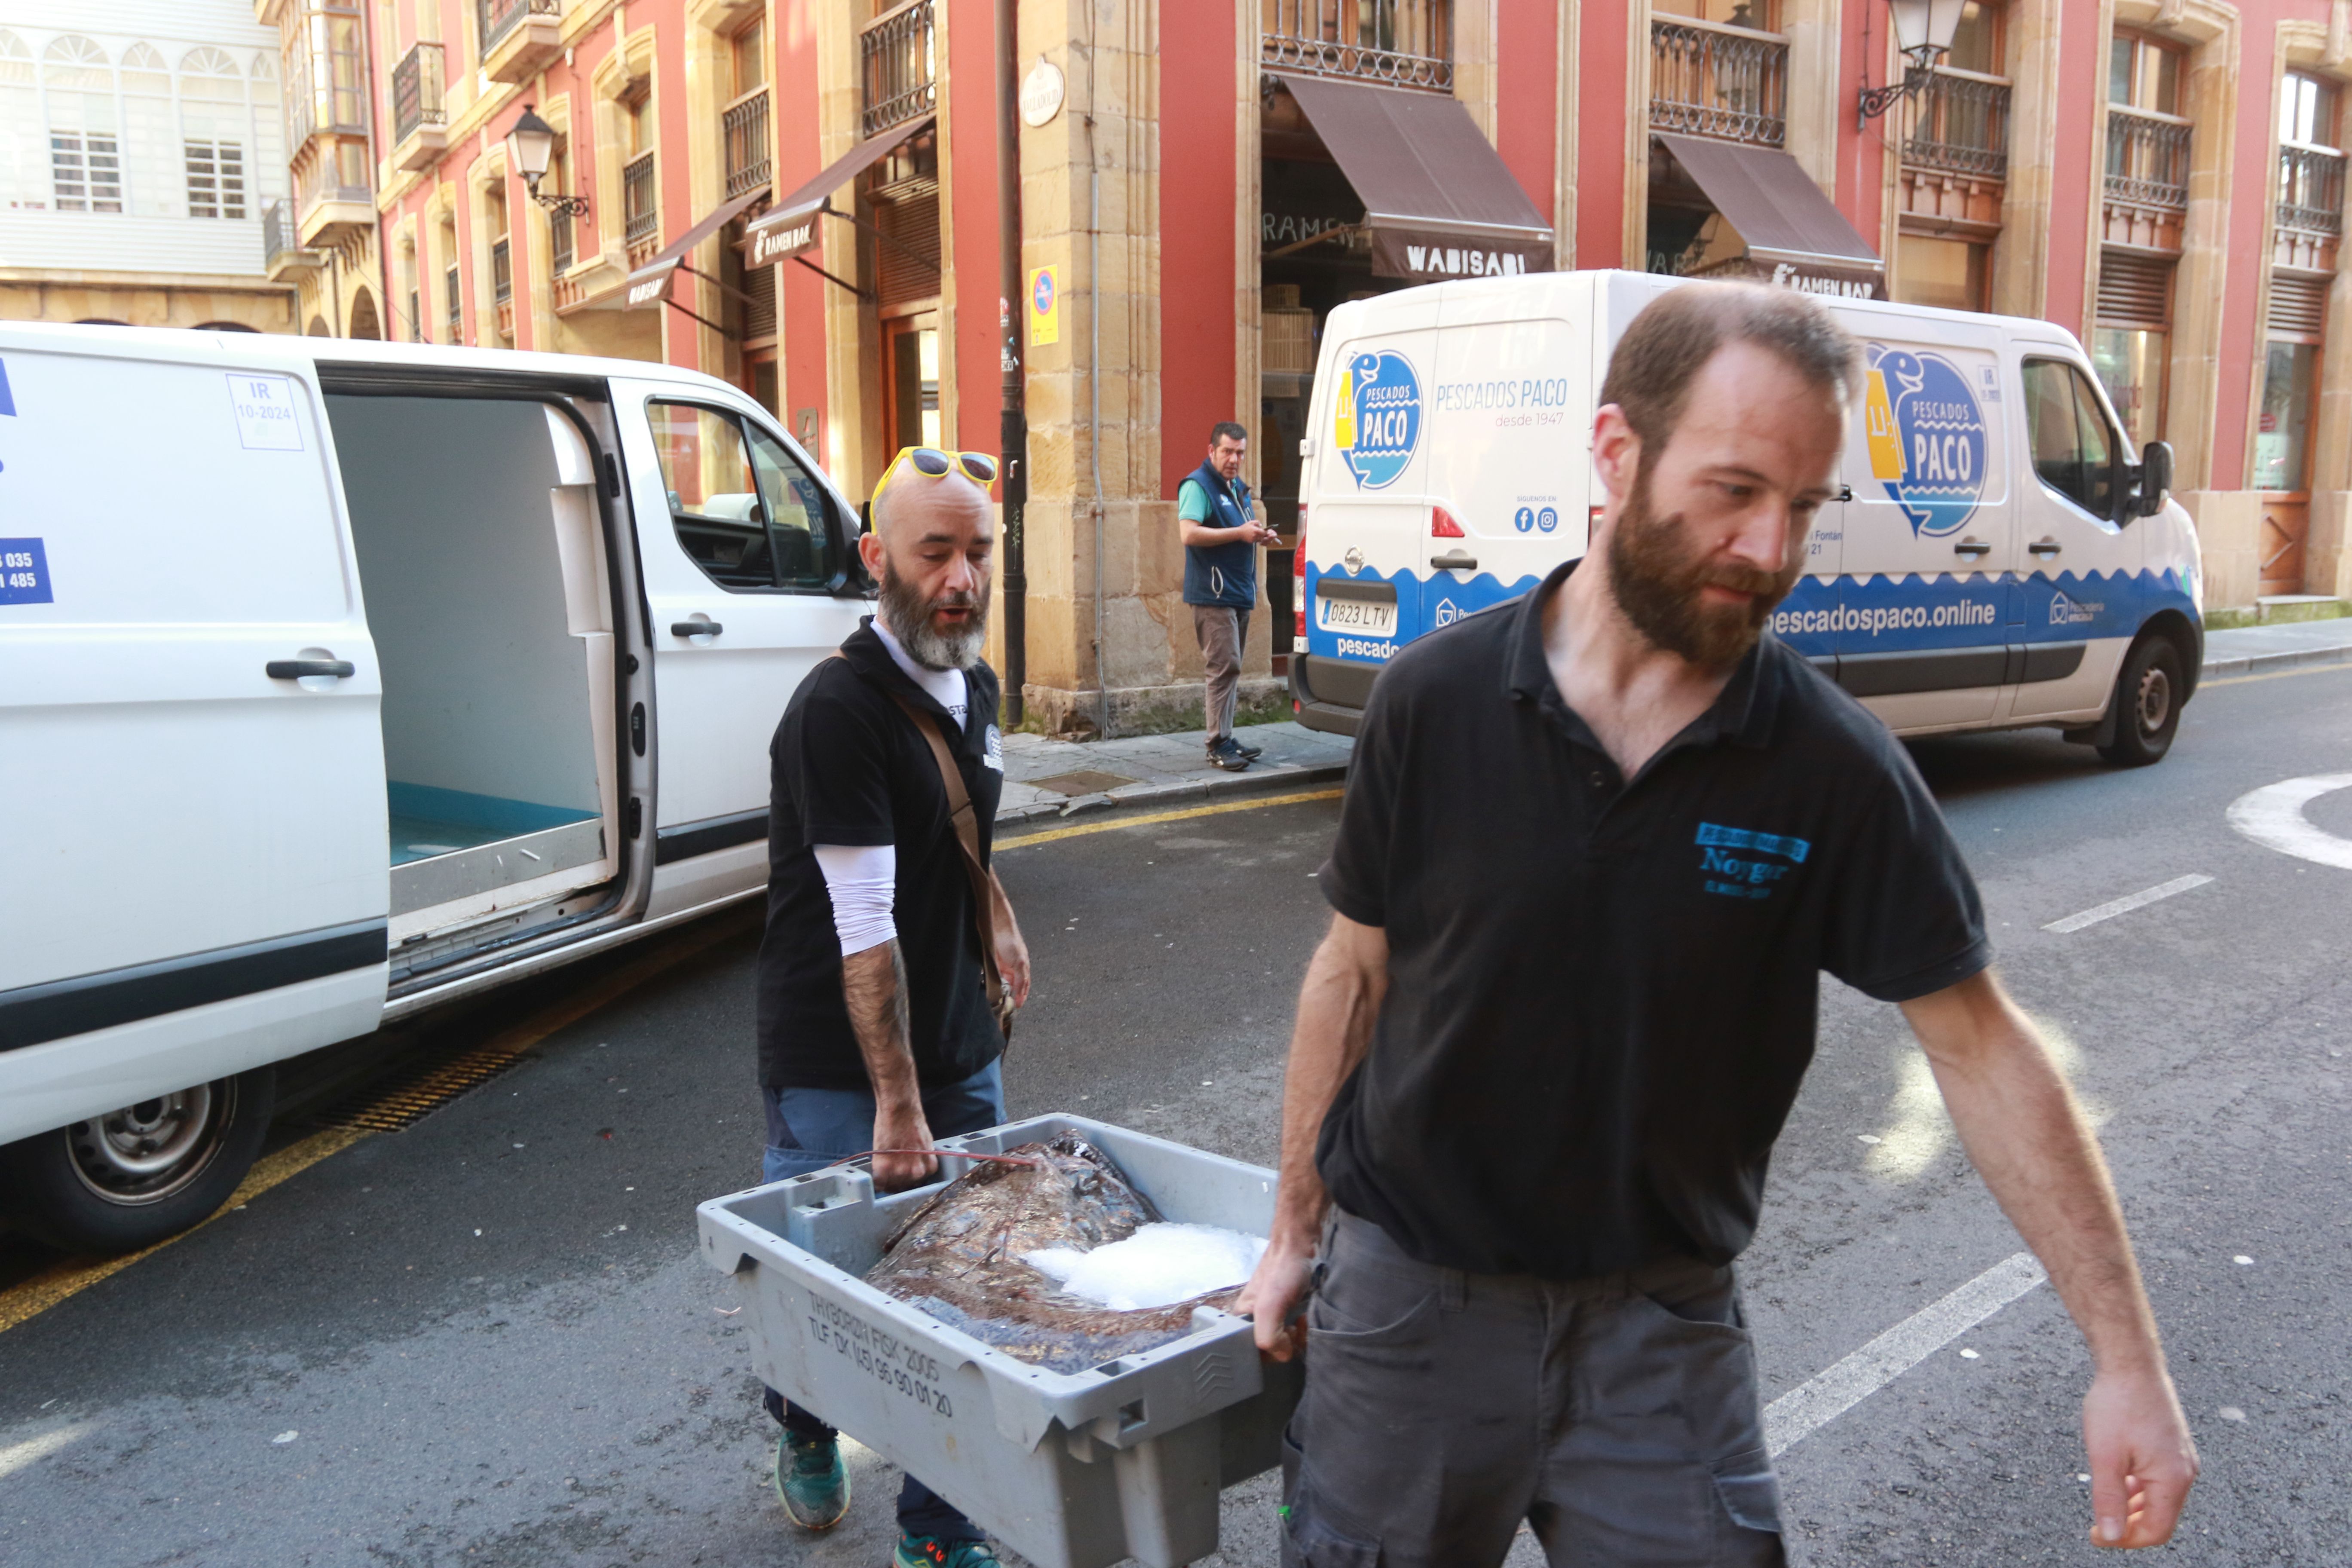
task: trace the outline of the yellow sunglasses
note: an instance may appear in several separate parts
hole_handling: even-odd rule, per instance
[[[952,453],[929,447],[903,447],[877,482],[873,494],[877,500],[902,464],[926,478],[940,479],[958,469],[983,489],[994,483],[998,474],[998,460],[986,453],[970,451]]]

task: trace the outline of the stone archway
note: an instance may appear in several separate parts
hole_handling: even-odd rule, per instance
[[[332,335],[331,329],[323,317],[314,317],[307,331],[307,335],[320,337],[329,337]]]
[[[198,323],[194,330],[230,332],[255,333],[260,330],[241,322],[220,321]]]
[[[363,289],[357,290],[352,310],[349,337],[353,340],[378,341],[383,337],[378,311],[372,291]]]

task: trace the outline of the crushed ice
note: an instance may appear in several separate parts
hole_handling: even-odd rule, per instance
[[[1024,1255],[1023,1259],[1071,1293],[1115,1310],[1132,1310],[1169,1306],[1245,1282],[1266,1247],[1265,1239],[1204,1225],[1156,1222],[1142,1226],[1129,1237],[1087,1251],[1066,1247],[1045,1248]]]

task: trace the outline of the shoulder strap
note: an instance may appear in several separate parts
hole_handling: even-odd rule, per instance
[[[903,694],[890,690],[886,693],[902,710],[926,742],[940,775],[953,829],[972,895],[974,925],[980,946],[988,1001],[1009,1040],[1011,1010],[995,952],[995,883],[992,874],[980,860],[975,809],[955,762],[936,724]],[[846,655],[837,648],[824,657],[846,660]]]

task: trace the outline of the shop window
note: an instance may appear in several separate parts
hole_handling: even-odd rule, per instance
[[[2061,362],[2029,359],[2021,368],[2035,471],[2042,483],[2103,520],[2114,517],[2117,479],[2116,448],[2113,434],[2086,379],[2075,366]]]
[[[1898,302],[1967,311],[1984,311],[1989,304],[1990,246],[1963,239],[1906,234],[1899,236],[1894,294]]]
[[[824,489],[779,441],[732,413],[700,405],[656,402],[647,407],[677,536],[685,551],[717,585],[736,592],[784,589],[825,590],[833,584],[837,559]]]

